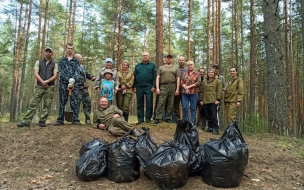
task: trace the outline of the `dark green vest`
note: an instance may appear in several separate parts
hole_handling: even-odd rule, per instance
[[[42,59],[40,60],[39,61],[39,73],[38,73],[43,80],[47,80],[51,78],[52,77],[54,72],[55,64],[53,60],[51,60],[51,62],[46,65],[46,59]],[[48,85],[51,86],[55,84],[55,82],[53,81],[51,82],[49,82]],[[43,86],[42,85],[39,81],[38,82],[37,80],[37,85]]]

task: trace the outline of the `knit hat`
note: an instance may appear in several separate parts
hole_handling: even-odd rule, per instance
[[[112,62],[110,63],[114,64],[114,60],[113,62],[112,58],[106,58],[104,62],[105,65],[107,62]]]

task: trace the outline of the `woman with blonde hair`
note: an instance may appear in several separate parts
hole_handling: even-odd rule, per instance
[[[194,63],[193,61],[189,61],[187,62],[188,70],[183,73],[182,82],[181,80],[182,92],[182,103],[183,115],[183,119],[189,120],[192,124],[195,124],[196,116],[196,106],[198,98],[200,79],[199,73],[194,70]],[[190,110],[191,118],[188,117],[189,105],[190,102]]]
[[[121,71],[118,72],[119,88],[117,92],[116,97],[117,107],[121,110],[123,111],[123,115],[126,121],[128,122],[128,120],[130,109],[130,104],[133,94],[132,88],[134,81],[133,73],[129,70],[130,65],[128,61],[126,60],[122,62],[122,67]]]

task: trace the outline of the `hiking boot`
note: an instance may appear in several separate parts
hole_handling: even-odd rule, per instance
[[[53,126],[57,126],[64,125],[64,123],[60,121],[55,121],[57,122],[53,124]]]
[[[151,121],[152,120],[148,119],[147,118],[146,123],[150,123]]]
[[[141,134],[140,130],[134,128],[132,131],[132,134],[136,137],[140,136]]]
[[[21,127],[19,128],[24,127],[29,127],[30,125],[26,123],[22,122],[18,124],[17,123],[17,127]]]
[[[75,121],[71,124],[76,125],[81,125],[80,121]]]
[[[87,124],[91,124],[91,121],[89,119],[84,122]]]
[[[159,121],[159,119],[156,119],[153,124],[153,126],[154,126],[158,125]]]
[[[165,122],[168,123],[172,123],[172,120],[168,119],[166,119]]]
[[[46,127],[45,121],[39,121],[38,125],[41,127]]]
[[[219,130],[215,129],[213,129],[212,134],[217,135],[219,135]]]
[[[206,132],[212,132],[214,131],[210,128],[207,128],[203,131]]]
[[[137,125],[141,125],[139,124],[143,123],[143,121],[139,121],[135,124]]]

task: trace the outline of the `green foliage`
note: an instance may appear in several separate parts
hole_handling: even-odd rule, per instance
[[[259,133],[263,134],[268,132],[268,124],[267,120],[258,114],[247,114],[242,124],[244,127],[244,131],[246,134]]]

